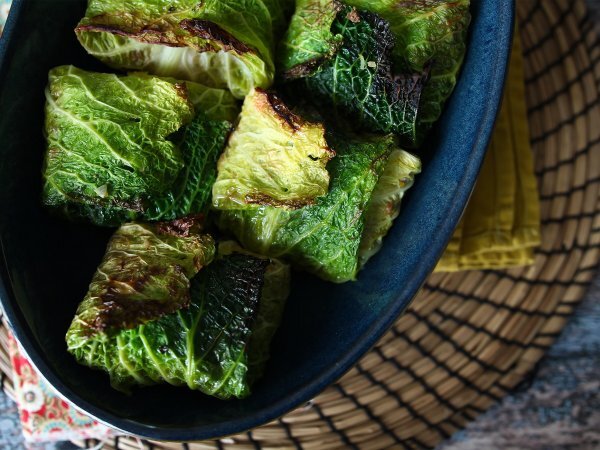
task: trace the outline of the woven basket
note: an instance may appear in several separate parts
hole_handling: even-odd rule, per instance
[[[584,0],[517,0],[517,11],[523,43],[531,135],[542,204],[542,247],[537,251],[535,266],[507,271],[479,271],[432,275],[407,311],[373,349],[344,377],[308,404],[274,422],[248,432],[215,441],[185,444],[150,442],[124,436],[105,443],[105,449],[287,449],[338,449],[431,448],[456,432],[526,379],[562,329],[595,273],[600,255],[600,113],[598,85],[600,78],[600,49],[593,24],[587,17]],[[6,392],[12,394],[11,369],[6,350],[6,328],[0,328],[0,369]],[[90,447],[97,442],[75,442],[82,447]]]

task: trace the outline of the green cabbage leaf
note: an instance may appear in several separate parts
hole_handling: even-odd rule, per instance
[[[466,50],[467,33],[471,17],[469,9],[470,0],[384,0],[380,1],[362,0],[346,0],[347,4],[377,13],[389,22],[396,41],[393,53],[395,71],[405,73],[429,71],[430,77],[422,93],[418,129],[418,140],[422,141],[424,135],[441,114],[445,102],[454,89]]]
[[[296,210],[267,206],[263,206],[253,209],[219,211],[216,224],[224,231],[232,233],[245,248],[255,252],[273,257],[281,257],[304,269],[330,281],[343,282],[355,279],[358,268],[358,251],[364,228],[365,213],[374,189],[384,169],[388,155],[397,147],[393,136],[349,138],[331,134],[327,139],[337,155],[330,163],[331,182],[329,191],[325,196],[317,198],[316,203]]]
[[[320,124],[307,122],[289,110],[286,106],[276,95],[260,90],[255,90],[245,99],[239,121],[229,138],[227,146],[218,163],[218,176],[213,188],[213,207],[219,210],[253,208],[262,205],[272,205],[295,208],[314,203],[314,199],[327,193],[329,182],[329,174],[325,166],[333,155],[326,142],[324,127]]]
[[[46,117],[45,130],[48,148],[43,171],[44,181],[42,200],[47,207],[72,219],[89,221],[97,225],[115,226],[131,220],[170,219],[201,211],[200,199],[208,200],[207,194],[190,201],[190,191],[208,191],[214,177],[189,172],[201,166],[211,170],[210,164],[222,150],[230,125],[221,119],[236,117],[237,104],[228,92],[193,83],[153,77],[140,73],[123,76],[83,71],[72,66],[62,66],[51,70],[46,95]],[[174,200],[183,199],[181,204],[173,204],[168,213],[161,214],[160,200],[171,192]],[[179,136],[197,114],[189,130],[183,132],[183,141]]]
[[[100,332],[132,328],[188,306],[190,302],[189,281],[199,270],[213,259],[215,248],[214,240],[208,235],[199,233],[199,221],[193,217],[155,224],[128,223],[121,226],[110,239],[105,255],[92,280],[87,294],[78,309],[72,328],[78,335],[90,335]]]
[[[267,362],[270,356],[270,344],[280,324],[286,301],[290,293],[291,274],[289,265],[276,258],[270,258],[264,274],[264,280],[260,300],[252,328],[252,333],[247,347],[248,361],[248,381],[250,385],[263,375]],[[224,256],[238,253],[264,259],[265,257],[244,249],[234,241],[221,241],[218,250],[219,255]]]
[[[270,12],[273,28],[273,33],[276,43],[280,40],[287,27],[290,18],[293,13],[295,5],[295,0],[263,0],[263,2]]]
[[[130,70],[142,70],[158,75],[200,82],[206,85],[219,88],[229,88],[236,97],[242,98],[254,87],[268,88],[273,81],[274,71],[273,55],[274,49],[274,32],[284,27],[286,2],[275,0],[237,0],[233,1],[207,0],[89,0],[85,17],[80,21],[75,30],[80,42],[89,53],[114,68]]]
[[[233,247],[228,254],[223,254],[191,280],[191,301],[188,307],[132,328],[90,334],[76,317],[67,335],[69,351],[84,365],[108,372],[113,387],[128,392],[134,385],[150,385],[162,383],[188,387],[222,399],[246,397],[250,392],[250,384],[264,367],[264,355],[268,355],[268,346],[279,321],[289,286],[289,269],[280,263],[250,255]]]
[[[360,268],[375,254],[381,249],[383,239],[391,228],[400,211],[401,201],[408,189],[413,185],[415,176],[421,171],[421,162],[418,158],[403,150],[397,148],[389,156],[383,173],[379,179],[369,202],[365,217],[365,227],[361,239],[359,250],[359,262]]]
[[[332,25],[342,7],[340,3],[335,0],[296,0],[296,11],[292,18],[289,26],[278,50],[278,64],[284,78],[291,79],[307,75],[313,72],[324,60],[332,57],[337,51],[342,42],[343,38],[340,34],[333,34]]]
[[[313,0],[298,6],[282,48],[286,49],[282,64],[288,79],[301,78],[296,90],[301,92],[322,108],[329,108],[338,116],[346,118],[368,131],[397,134],[405,145],[412,147],[417,146],[416,125],[421,93],[428,74],[422,71],[393,74],[391,54],[395,42],[388,22],[377,15],[366,11],[359,11],[332,1],[324,3]],[[330,12],[324,14],[323,8]]]
[[[205,114],[200,112],[196,116],[191,124],[187,125],[184,130],[180,146],[183,155],[184,167],[171,189],[151,199],[150,204],[141,217],[145,220],[171,220],[191,214],[207,214],[211,204],[212,187],[216,180],[217,174],[217,163],[231,129],[230,121],[212,121],[206,118]]]

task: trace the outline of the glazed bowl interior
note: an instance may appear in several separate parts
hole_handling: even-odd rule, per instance
[[[324,282],[300,273],[294,274],[291,298],[274,344],[266,376],[255,386],[252,395],[245,400],[219,401],[186,389],[164,386],[139,389],[129,397],[112,389],[105,374],[82,367],[66,352],[64,334],[102,255],[112,230],[76,225],[50,217],[40,206],[41,171],[45,145],[43,135],[44,92],[49,68],[68,63],[85,69],[109,71],[81,49],[72,30],[85,9],[85,2],[77,0],[16,0],[0,46],[0,181],[0,241],[2,246],[0,296],[12,328],[33,363],[61,395],[101,421],[132,434],[164,440],[199,440],[241,431],[270,420],[309,400],[348,370],[404,310],[434,266],[459,219],[475,181],[492,129],[501,96],[513,25],[513,5],[511,0],[473,0],[468,52],[459,82],[442,118],[424,147],[424,169],[403,206],[402,214],[386,240],[383,250],[373,258],[356,282],[339,285]]]

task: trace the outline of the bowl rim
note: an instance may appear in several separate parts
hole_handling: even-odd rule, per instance
[[[338,359],[337,363],[278,401],[250,415],[219,423],[185,428],[157,427],[119,417],[85,400],[61,381],[48,364],[16,302],[4,256],[4,250],[0,238],[0,300],[10,327],[21,347],[44,380],[54,388],[58,395],[98,421],[123,433],[151,439],[167,441],[194,441],[212,439],[245,431],[256,427],[278,418],[310,400],[350,370],[362,355],[366,353],[393,324],[397,317],[409,304],[443,252],[447,241],[440,241],[425,254],[425,264],[409,276],[402,290],[396,294],[394,299],[350,349]],[[488,70],[487,81],[490,89],[469,160],[456,190],[458,194],[449,208],[440,229],[441,234],[450,238],[471,193],[488,145],[502,98],[504,82],[508,68],[507,63],[511,48],[515,10],[514,0],[487,0],[496,2],[498,9],[507,12],[495,17],[495,34],[489,38],[497,40],[495,57],[489,64],[489,68],[501,68],[501,70]],[[14,0],[0,40],[0,85],[2,85],[8,71],[6,62],[11,56],[11,43],[25,5],[32,0]],[[479,4],[486,0],[471,0]]]

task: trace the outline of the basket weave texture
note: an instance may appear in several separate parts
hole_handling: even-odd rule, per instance
[[[600,44],[592,22],[588,19],[584,0],[517,0],[517,12],[524,52],[528,113],[542,208],[542,243],[532,267],[502,271],[476,271],[432,275],[406,312],[372,350],[351,371],[308,404],[271,423],[248,432],[214,441],[187,444],[150,442],[123,435],[104,444],[104,449],[223,449],[227,450],[280,449],[341,449],[432,448],[461,428],[525,380],[560,332],[594,276],[600,256]],[[4,389],[11,396],[11,369],[7,351],[7,329],[0,326],[0,368]],[[92,447],[96,442],[75,442],[81,447]]]

